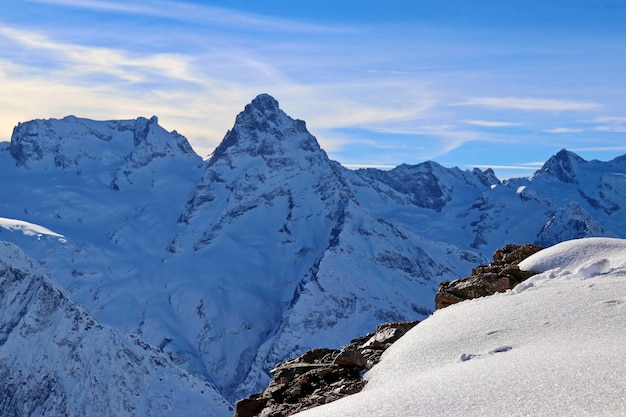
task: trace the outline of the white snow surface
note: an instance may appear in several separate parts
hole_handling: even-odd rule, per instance
[[[386,352],[381,362],[366,374],[368,384],[362,392],[330,404],[297,414],[302,417],[351,416],[625,416],[626,409],[626,239],[588,238],[561,243],[533,255],[521,264],[521,268],[542,272],[509,292],[463,302],[436,312],[413,329]]]
[[[63,238],[63,235],[54,232],[42,226],[31,223],[24,221],[19,220],[0,217],[0,227],[12,231],[21,231],[24,235],[29,236],[36,236],[40,237],[43,235],[51,236],[59,238]]]

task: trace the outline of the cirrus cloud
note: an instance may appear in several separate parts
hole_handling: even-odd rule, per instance
[[[560,134],[571,133],[577,133],[584,132],[584,129],[578,128],[557,127],[559,128],[543,129],[545,130],[541,130],[546,133]]]
[[[463,123],[476,126],[485,127],[507,127],[522,126],[524,123],[514,122],[497,121],[481,120],[464,120]]]
[[[495,109],[508,109],[530,111],[550,111],[554,112],[567,111],[581,111],[598,110],[603,107],[601,104],[593,102],[572,100],[547,99],[539,98],[501,97],[476,97],[457,104],[460,106],[477,106]]]

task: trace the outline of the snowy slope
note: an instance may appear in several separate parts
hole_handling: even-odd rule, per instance
[[[231,414],[228,404],[213,386],[191,376],[171,363],[165,355],[140,340],[100,324],[85,310],[73,302],[49,280],[43,276],[43,271],[17,247],[7,242],[0,242],[0,360],[0,416],[134,416],[226,416]]]
[[[302,121],[289,118],[270,95],[260,95],[247,105],[210,159],[203,162],[183,136],[159,127],[157,117],[115,121],[95,121],[74,117],[26,122],[16,126],[10,143],[0,144],[0,214],[0,238],[16,243],[48,270],[55,282],[99,321],[127,333],[137,334],[191,373],[215,385],[232,401],[264,386],[274,363],[318,346],[339,347],[383,321],[420,319],[432,312],[434,292],[439,282],[467,275],[472,267],[487,261],[495,249],[507,243],[539,242],[545,244],[585,236],[624,236],[626,218],[621,212],[626,203],[626,158],[608,162],[584,161],[568,151],[558,152],[535,176],[501,182],[488,170],[463,171],[429,162],[413,166],[402,165],[391,171],[369,170],[351,171],[330,160]]]
[[[367,374],[368,383],[363,392],[331,404],[298,414],[303,417],[348,416],[623,416],[626,409],[626,346],[624,337],[626,328],[626,241],[618,239],[590,238],[565,242],[539,252],[521,263],[520,268],[542,272],[507,293],[463,302],[439,311],[413,329],[385,353],[382,361]]]

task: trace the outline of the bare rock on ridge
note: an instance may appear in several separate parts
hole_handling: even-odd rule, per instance
[[[322,348],[309,350],[298,358],[278,364],[271,372],[274,379],[264,391],[237,402],[235,417],[285,417],[310,408],[330,402],[361,391],[366,382],[362,379],[363,372],[380,361],[382,353],[409,330],[416,325],[417,321],[410,322],[396,322],[379,325],[375,332],[354,340],[339,350]]]
[[[443,308],[461,301],[491,295],[497,292],[503,292],[514,287],[521,282],[531,277],[536,273],[519,270],[518,263],[542,249],[541,247],[530,244],[517,245],[509,244],[494,253],[492,262],[488,265],[481,265],[473,269],[471,276],[450,282],[446,281],[441,283],[435,295],[435,309]]]

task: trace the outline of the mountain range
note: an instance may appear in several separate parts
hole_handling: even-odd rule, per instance
[[[626,155],[608,162],[586,161],[568,150],[558,151],[531,177],[499,180],[491,170],[447,168],[431,161],[416,165],[401,165],[389,171],[374,169],[349,170],[328,157],[302,121],[287,116],[272,97],[262,93],[243,109],[219,146],[206,161],[196,154],[184,136],[159,127],[158,118],[112,121],[96,121],[74,117],[23,122],[15,128],[10,142],[0,143],[0,240],[8,242],[5,249],[30,266],[19,273],[35,287],[51,288],[71,311],[79,311],[77,341],[83,337],[85,322],[97,333],[99,353],[124,363],[124,348],[141,358],[133,366],[143,386],[155,388],[153,371],[146,371],[146,363],[158,359],[171,375],[185,375],[192,396],[201,388],[215,415],[228,415],[228,404],[266,385],[272,365],[316,346],[338,347],[384,322],[423,319],[433,311],[433,294],[441,281],[462,277],[506,243],[531,243],[547,246],[569,239],[593,236],[625,237]],[[51,342],[69,327],[58,320],[40,326],[29,343],[40,346],[39,357],[70,358]],[[85,382],[85,368],[70,364],[72,379],[50,367],[49,397],[76,397],[75,386]],[[4,313],[0,336],[8,341],[19,327],[11,325],[29,312],[23,291]],[[13,375],[29,375],[32,364],[0,361],[0,371]],[[0,415],[20,401],[27,391],[0,387],[11,394],[13,405],[0,401]],[[0,342],[0,358],[15,355],[20,343]],[[107,401],[127,394],[123,385],[114,385]],[[89,350],[81,360],[91,363],[96,354]],[[147,405],[129,402],[129,410]],[[83,406],[94,400],[80,395]],[[117,409],[110,415],[123,415],[124,409]]]

